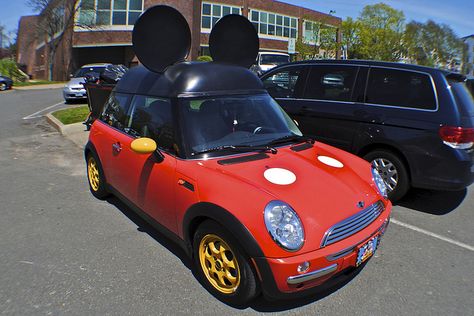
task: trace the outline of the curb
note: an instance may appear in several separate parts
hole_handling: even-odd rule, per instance
[[[82,122],[65,125],[52,115],[52,112],[45,114],[47,120],[49,124],[55,128],[60,134],[75,143],[78,147],[82,148],[86,143],[88,139],[89,132],[85,129],[85,125]]]
[[[22,86],[24,87],[18,86],[13,86],[12,89],[15,90],[23,91],[28,90],[44,90],[59,89],[63,87],[67,83],[65,82],[66,83],[54,84],[38,85]]]

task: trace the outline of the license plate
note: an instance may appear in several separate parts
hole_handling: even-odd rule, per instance
[[[375,236],[360,247],[358,251],[356,262],[356,267],[357,267],[370,258],[375,252],[377,248],[379,237],[380,236]]]
[[[75,97],[82,97],[85,95],[81,93],[79,93],[75,95],[77,96]]]

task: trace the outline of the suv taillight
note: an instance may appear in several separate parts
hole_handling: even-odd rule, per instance
[[[444,126],[439,129],[439,134],[444,143],[449,146],[456,149],[468,149],[474,146],[474,128],[453,127],[449,126]]]

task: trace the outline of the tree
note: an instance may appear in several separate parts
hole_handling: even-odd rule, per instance
[[[404,13],[382,3],[378,4],[365,6],[358,19],[357,35],[358,41],[358,55],[362,58],[377,60],[394,61],[398,61],[402,55],[403,47],[404,22],[405,20]]]
[[[28,5],[38,12],[40,12],[40,20],[37,31],[37,37],[40,43],[44,41],[45,45],[44,57],[45,59],[46,76],[49,80],[53,80],[54,68],[57,53],[60,46],[64,44],[64,41],[72,41],[72,29],[74,26],[91,27],[93,23],[84,23],[82,20],[79,24],[75,22],[75,16],[84,1],[74,0],[28,0]],[[71,66],[68,59],[64,59],[65,67],[69,71]],[[67,47],[68,45],[63,46]]]
[[[338,28],[330,23],[329,18],[322,18],[317,22],[313,22],[309,16],[304,16],[303,19],[307,23],[305,34],[297,38],[296,45],[296,50],[298,53],[300,59],[329,58],[335,58],[340,48],[340,43],[337,42]],[[308,34],[308,38],[304,36]]]
[[[357,48],[360,44],[359,39],[360,28],[360,24],[357,20],[353,20],[350,16],[346,20],[342,21],[341,30],[342,40],[341,38],[341,43],[343,47],[346,52],[346,58],[348,59],[357,58]]]
[[[407,24],[404,35],[404,43],[406,56],[410,62],[428,66],[440,66],[448,68],[452,67],[456,63],[462,61],[463,57],[464,43],[460,40],[449,26],[444,24],[439,24],[429,19],[426,23],[421,23],[413,21]]]

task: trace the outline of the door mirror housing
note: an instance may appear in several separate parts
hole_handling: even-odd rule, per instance
[[[138,138],[133,141],[132,140],[131,147],[132,151],[139,154],[150,154],[156,151],[157,149],[157,145],[155,141],[153,139],[145,137],[141,137],[143,138]]]

